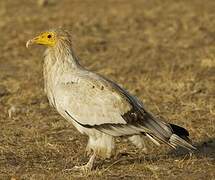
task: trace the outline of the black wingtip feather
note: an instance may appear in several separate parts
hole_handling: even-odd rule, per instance
[[[184,128],[174,124],[170,124],[170,125],[172,129],[174,134],[178,135],[180,137],[188,137],[189,136],[189,132]]]

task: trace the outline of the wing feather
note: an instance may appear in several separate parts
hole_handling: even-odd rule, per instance
[[[171,136],[171,129],[166,128],[166,124],[162,124],[163,122],[156,121],[150,114],[145,111],[142,105],[139,100],[131,95],[125,90],[116,84],[100,76],[94,75],[92,76],[88,75],[79,77],[78,81],[72,82],[62,83],[57,86],[58,88],[56,89],[57,107],[61,114],[66,113],[67,115],[67,119],[72,121],[76,121],[78,124],[87,128],[94,128],[99,130],[105,133],[115,136],[120,136],[125,135],[138,134],[145,132],[152,133],[164,140],[165,140]]]
[[[78,81],[74,82],[61,83],[57,87],[55,92],[56,94],[56,100],[58,108],[65,111],[69,112],[70,115],[76,119],[79,123],[83,125],[96,126],[106,124],[128,124],[121,115],[130,110],[131,106],[127,101],[120,93],[116,91],[105,81],[98,81],[100,80],[90,78],[86,76],[87,77],[81,77]]]

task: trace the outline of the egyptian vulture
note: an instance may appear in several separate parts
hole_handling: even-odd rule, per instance
[[[91,170],[96,156],[107,158],[111,156],[115,147],[114,138],[120,136],[128,137],[129,140],[139,148],[144,148],[143,136],[146,136],[156,144],[164,143],[174,148],[178,146],[182,147],[191,151],[195,149],[188,137],[189,135],[187,130],[179,126],[161,121],[145,110],[141,102],[127,91],[112,81],[96,73],[90,71],[83,67],[80,63],[74,52],[70,33],[62,29],[54,29],[42,33],[31,40],[27,41],[26,46],[28,47],[33,44],[45,45],[46,47],[44,58],[44,67],[43,71],[44,75],[45,92],[47,95],[49,102],[63,117],[74,125],[80,133],[87,135],[89,138],[86,150],[92,154],[87,164],[79,167],[77,166],[74,168],[79,169]]]

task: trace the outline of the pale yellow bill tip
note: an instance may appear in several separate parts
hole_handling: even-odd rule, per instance
[[[26,44],[26,48],[30,48],[28,47],[34,42],[32,40],[28,40]]]

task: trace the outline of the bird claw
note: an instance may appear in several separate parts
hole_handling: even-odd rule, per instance
[[[148,154],[148,149],[146,147],[141,150],[144,154]]]
[[[88,165],[90,164],[84,164],[86,165],[79,166],[75,166],[70,170],[76,171],[80,171],[86,173],[91,171],[92,170],[92,166]]]
[[[91,171],[93,167],[93,163],[96,156],[95,152],[90,158],[87,164],[80,166],[75,166],[71,169],[68,171],[72,170],[73,171],[81,171],[85,173],[91,172]]]

